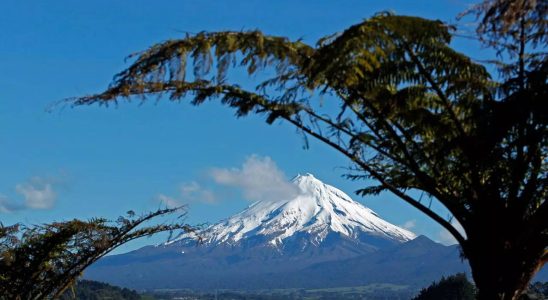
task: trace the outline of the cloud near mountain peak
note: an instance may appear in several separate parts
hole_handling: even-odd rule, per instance
[[[215,168],[210,171],[210,175],[214,182],[220,185],[237,188],[241,190],[243,196],[246,200],[253,201],[264,200],[269,201],[273,201],[295,197],[300,194],[299,188],[290,182],[284,174],[270,157],[266,156],[251,155],[245,161],[240,168]]]

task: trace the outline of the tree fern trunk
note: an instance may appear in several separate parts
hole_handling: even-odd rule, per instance
[[[518,241],[514,238],[512,232],[505,231],[505,226],[498,227],[490,231],[485,227],[480,229],[485,234],[480,234],[472,235],[467,242],[468,250],[475,249],[471,251],[466,251],[469,262],[472,269],[472,274],[478,290],[478,300],[517,300],[526,289],[529,283],[538,269],[542,267],[539,252],[542,253],[536,245],[536,241]]]

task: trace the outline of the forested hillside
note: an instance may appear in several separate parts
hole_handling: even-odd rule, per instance
[[[60,299],[63,300],[75,299],[82,300],[115,299],[124,300],[138,300],[142,299],[141,295],[135,291],[126,288],[122,288],[114,286],[104,283],[95,281],[85,280],[80,280],[75,286],[73,290],[69,290],[64,293]]]

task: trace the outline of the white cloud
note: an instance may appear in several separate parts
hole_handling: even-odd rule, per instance
[[[34,177],[25,183],[17,184],[15,188],[16,192],[23,196],[24,200],[24,204],[26,208],[35,209],[49,209],[53,207],[56,199],[57,195],[53,188],[53,183],[51,180],[39,177]]]
[[[168,196],[164,194],[159,194],[155,196],[155,200],[163,204],[169,208],[173,208],[178,207],[186,203],[191,202],[201,202],[209,204],[215,203],[216,199],[215,194],[211,191],[202,187],[200,184],[194,181],[184,183],[179,184],[179,195],[175,197]]]
[[[201,188],[199,184],[197,182],[193,181],[192,182],[184,183],[183,182],[180,186],[180,191],[182,195],[188,195],[196,192],[200,190]]]
[[[289,182],[283,172],[278,168],[273,160],[269,157],[264,157],[253,155],[246,159],[241,168],[222,169],[220,168],[213,169],[210,173],[213,180],[218,184],[231,187],[240,188],[245,199],[252,201],[262,200],[273,201],[284,199],[288,199],[297,196],[300,192],[298,187]]]
[[[176,199],[163,194],[159,194],[155,197],[156,199],[156,200],[164,205],[168,208],[174,208],[179,207],[183,204]]]
[[[410,220],[409,220],[405,222],[405,223],[400,226],[403,228],[409,230],[411,230],[416,227],[416,220],[414,219]]]
[[[202,202],[210,204],[215,203],[216,199],[215,194],[211,191],[202,187],[198,182],[192,181],[193,182],[184,183],[180,184],[179,189],[180,195],[182,199],[187,202]]]
[[[212,168],[208,174],[208,179],[214,181],[205,184],[201,181],[190,181],[179,184],[178,189],[178,193],[174,196],[170,196],[163,194],[156,195],[154,199],[164,204],[168,207],[176,207],[191,202],[200,202],[208,204],[215,204],[218,200],[218,192],[215,190],[222,187],[231,187],[241,190],[243,197],[248,200],[253,201],[263,200],[272,201],[287,199],[295,197],[301,193],[299,188],[287,180],[284,174],[270,157],[264,157],[253,155],[246,159],[240,168]],[[210,185],[213,189],[208,188]]]
[[[453,245],[458,243],[451,233],[445,229],[442,229],[438,234],[438,238],[440,243],[447,245]],[[464,229],[460,223],[456,220],[452,219],[451,223],[455,229],[459,232],[465,237],[466,237],[466,235]]]

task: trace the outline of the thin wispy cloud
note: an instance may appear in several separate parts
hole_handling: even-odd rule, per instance
[[[52,177],[40,177],[36,176],[31,178],[25,182],[20,183],[15,185],[15,192],[20,196],[15,199],[8,197],[4,195],[0,195],[0,213],[10,213],[26,209],[37,210],[45,210],[53,208],[58,196],[54,186],[62,181],[60,179]]]
[[[34,177],[25,183],[17,184],[15,189],[17,193],[23,196],[24,200],[24,204],[26,208],[33,209],[49,209],[53,207],[57,198],[57,194],[54,190],[53,185],[53,181],[49,179],[40,177]]]
[[[169,208],[178,207],[188,203],[195,202],[210,204],[216,203],[216,197],[214,192],[201,186],[198,182],[194,181],[182,183],[178,186],[178,194],[175,196],[170,196],[163,194],[159,194],[155,196],[155,200],[159,202]]]
[[[214,193],[210,190],[203,187],[196,181],[190,181],[192,182],[184,183],[180,184],[179,189],[181,199],[190,202],[201,202],[211,204],[216,202],[216,197]]]
[[[159,202],[164,206],[171,209],[172,208],[180,207],[182,204],[183,203],[180,203],[178,199],[162,194],[158,194],[157,196],[156,194],[155,200]]]
[[[410,220],[409,220],[405,222],[405,223],[400,226],[403,228],[409,230],[413,230],[416,226],[416,220],[414,219]]]
[[[211,170],[210,175],[214,182],[223,186],[234,187],[240,189],[244,198],[250,201],[254,201],[263,200],[272,201],[292,198],[299,195],[300,191],[297,186],[291,183],[270,157],[263,157],[256,155],[249,156],[240,168],[216,168]]]

